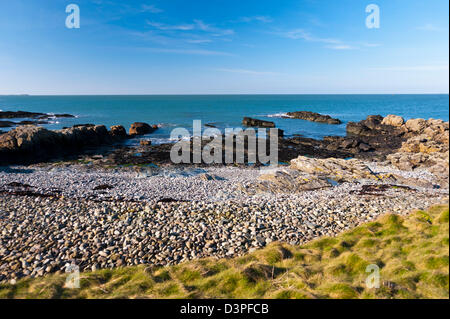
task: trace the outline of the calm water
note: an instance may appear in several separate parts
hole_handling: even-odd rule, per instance
[[[108,126],[119,124],[123,125],[128,129],[131,123],[138,121],[154,124],[162,124],[162,128],[150,136],[154,141],[164,141],[169,135],[171,130],[178,126],[190,128],[194,119],[202,120],[202,124],[213,123],[219,128],[232,127],[239,127],[243,117],[248,116],[272,121],[288,135],[299,134],[309,137],[319,138],[329,135],[345,135],[345,126],[348,121],[358,121],[364,119],[367,115],[378,114],[382,115],[397,114],[406,118],[435,118],[449,121],[449,94],[441,95],[211,95],[169,96],[0,96],[0,110],[18,110],[51,113],[68,113],[78,116],[74,119],[59,119],[46,127],[53,129],[84,123],[103,124]],[[332,125],[313,123],[301,120],[276,118],[274,115],[301,110],[305,110],[327,114],[342,120],[343,125]]]

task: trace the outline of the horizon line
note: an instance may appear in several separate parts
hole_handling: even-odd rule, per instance
[[[11,94],[0,94],[0,96],[217,96],[256,95],[449,95],[449,92],[441,92],[437,93],[433,92],[426,92],[424,93],[167,93],[125,94],[29,94],[25,93]]]

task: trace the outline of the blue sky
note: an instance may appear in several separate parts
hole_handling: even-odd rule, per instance
[[[147,1],[79,0],[0,0],[0,94],[246,94],[399,93],[448,93],[449,61],[448,41],[449,9],[447,0],[420,1],[414,0],[342,0],[338,1],[292,0],[151,0]],[[81,15],[81,26],[78,30],[65,28],[66,6],[71,3],[78,4]],[[367,15],[364,8],[373,2],[380,7],[380,29],[367,29],[365,22]]]

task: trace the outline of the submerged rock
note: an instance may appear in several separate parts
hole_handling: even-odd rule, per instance
[[[23,118],[35,118],[39,119],[58,118],[73,118],[74,116],[70,114],[50,114],[37,112],[17,111],[0,111],[0,118],[4,119]]]
[[[247,117],[244,117],[243,122],[242,120],[242,125],[249,127],[253,127],[270,128],[275,128],[275,123],[270,121],[261,120]]]
[[[332,116],[327,115],[323,115],[318,113],[307,111],[299,111],[295,112],[288,112],[287,114],[289,118],[300,119],[314,122],[332,124],[339,124],[343,123],[338,119],[330,117]]]

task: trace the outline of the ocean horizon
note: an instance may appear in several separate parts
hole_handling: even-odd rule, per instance
[[[77,124],[122,125],[127,128],[134,122],[143,122],[160,125],[160,129],[147,137],[154,143],[169,142],[170,131],[176,127],[191,129],[193,120],[202,120],[202,125],[211,124],[220,129],[241,127],[242,118],[246,116],[275,122],[276,126],[285,131],[286,136],[300,135],[313,138],[321,138],[332,135],[344,136],[346,124],[350,121],[361,121],[369,115],[378,115],[398,114],[406,119],[415,118],[434,118],[449,121],[449,94],[227,94],[175,95],[0,95],[0,111],[21,111],[52,113],[70,113],[76,118],[62,118],[54,119],[44,127],[51,129],[59,129]],[[292,119],[282,118],[285,113],[295,111],[310,111],[329,115],[343,120],[341,125],[331,125]]]

